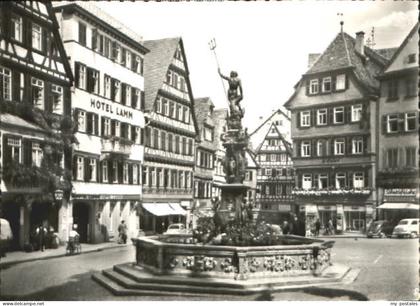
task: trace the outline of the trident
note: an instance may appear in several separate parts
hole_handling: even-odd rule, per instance
[[[214,54],[216,61],[218,69],[220,70],[220,67],[219,63],[215,49],[216,49],[216,41],[214,37],[209,43],[210,50],[212,50]],[[226,90],[225,85],[222,78],[221,79],[221,80],[223,87],[225,95],[226,95]]]

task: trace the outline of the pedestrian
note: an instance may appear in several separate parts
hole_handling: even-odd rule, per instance
[[[72,230],[69,233],[69,237],[68,241],[67,250],[71,253],[69,254],[73,254],[76,248],[76,244],[80,243],[79,242],[80,235],[79,234],[77,231],[78,226],[79,225],[75,224],[72,226]]]
[[[319,236],[320,229],[321,227],[321,223],[319,219],[317,217],[315,224],[315,236]]]
[[[41,224],[37,227],[36,232],[38,243],[39,249],[43,252],[44,252],[46,244],[46,240],[47,230],[43,223],[39,223]]]
[[[331,219],[329,219],[328,224],[329,231],[332,236],[334,233],[334,228],[333,223]]]
[[[119,238],[119,243],[121,242],[125,244],[126,244],[127,238],[127,225],[126,225],[124,220],[122,220],[120,225],[118,226]]]

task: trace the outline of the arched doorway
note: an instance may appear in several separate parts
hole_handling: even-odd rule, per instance
[[[89,204],[81,202],[77,202],[73,204],[73,224],[77,224],[77,232],[79,233],[80,237],[80,242],[81,242],[85,243],[90,241],[89,232],[89,227],[90,211]]]

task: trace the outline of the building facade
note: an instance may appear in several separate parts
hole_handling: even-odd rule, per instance
[[[290,139],[290,117],[280,110],[277,110],[265,124],[266,128],[261,130],[266,133],[256,151],[256,158],[260,166],[257,178],[257,187],[259,191],[257,195],[256,208],[258,212],[258,219],[274,224],[281,224],[286,220],[290,220],[290,213],[295,212],[294,201],[294,196],[292,193],[295,183],[294,172],[292,160],[292,149]]]
[[[207,98],[196,98],[194,110],[199,130],[195,148],[194,190],[194,210],[199,210],[198,214],[205,214],[212,211],[212,194],[213,176],[215,164],[215,155],[217,148],[217,141],[215,137],[214,105],[210,98],[206,97]]]
[[[76,134],[77,142],[73,148],[73,187],[71,201],[71,208],[68,212],[73,224],[77,224],[82,243],[98,243],[118,238],[118,225],[124,220],[128,227],[128,237],[137,236],[140,227],[138,212],[142,195],[141,180],[141,170],[143,158],[144,98],[144,85],[143,68],[144,56],[148,51],[141,42],[141,38],[92,4],[83,2],[71,3],[55,3],[54,9],[60,24],[62,37],[75,77],[75,85],[72,91],[72,112],[76,125]]]
[[[418,64],[419,54],[418,44],[419,40],[418,33],[420,25],[416,24],[390,61],[380,78],[381,84],[378,119],[380,126],[378,146],[378,176],[377,180],[379,203],[381,204],[378,208],[378,219],[385,219],[395,223],[404,218],[419,218],[419,159],[418,155],[419,149],[418,127],[419,117],[418,82],[419,68]]]
[[[183,43],[181,38],[169,38],[144,42],[145,46],[150,50],[145,59],[145,109],[149,120],[145,129],[145,151],[143,173],[143,201],[141,213],[141,229],[147,233],[160,233],[166,230],[169,224],[175,222],[180,222],[189,225],[191,216],[191,210],[193,202],[194,170],[195,155],[194,151],[198,128],[195,117],[194,106],[194,101],[189,78],[189,72]]]
[[[213,113],[214,113],[215,133],[216,147],[213,176],[213,185],[212,192],[213,198],[221,199],[221,189],[218,187],[222,184],[226,183],[224,170],[223,167],[223,163],[225,155],[225,149],[221,140],[221,136],[225,131],[226,133],[227,125],[226,119],[228,115],[228,110],[223,108],[224,109],[215,109]]]
[[[27,1],[8,1],[0,3],[0,132],[1,158],[0,162],[1,192],[0,217],[9,220],[13,234],[12,249],[21,249],[26,245],[34,242],[35,229],[42,224],[50,230],[58,233],[61,239],[65,239],[68,228],[68,222],[66,214],[71,186],[69,172],[71,161],[71,129],[72,123],[70,115],[71,106],[70,89],[73,77],[60,37],[58,24],[49,2]]]
[[[296,188],[294,192],[301,215],[305,217],[307,233],[309,234],[315,220],[319,218],[323,226],[331,219],[337,231],[364,231],[368,223],[372,221],[377,203],[376,186],[376,165],[378,124],[377,120],[378,110],[379,82],[376,78],[388,62],[387,58],[364,45],[364,32],[358,32],[355,39],[341,30],[322,54],[316,60],[295,87],[295,91],[291,98],[286,102],[285,107],[291,110],[292,116],[293,161],[296,172]]]

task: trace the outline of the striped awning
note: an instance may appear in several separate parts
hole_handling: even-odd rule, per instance
[[[156,216],[180,215],[186,215],[186,211],[177,203],[143,203],[142,205],[144,209],[145,209],[150,213]]]
[[[419,210],[419,206],[418,204],[410,203],[384,203],[379,206],[376,208],[381,209],[404,210]]]

